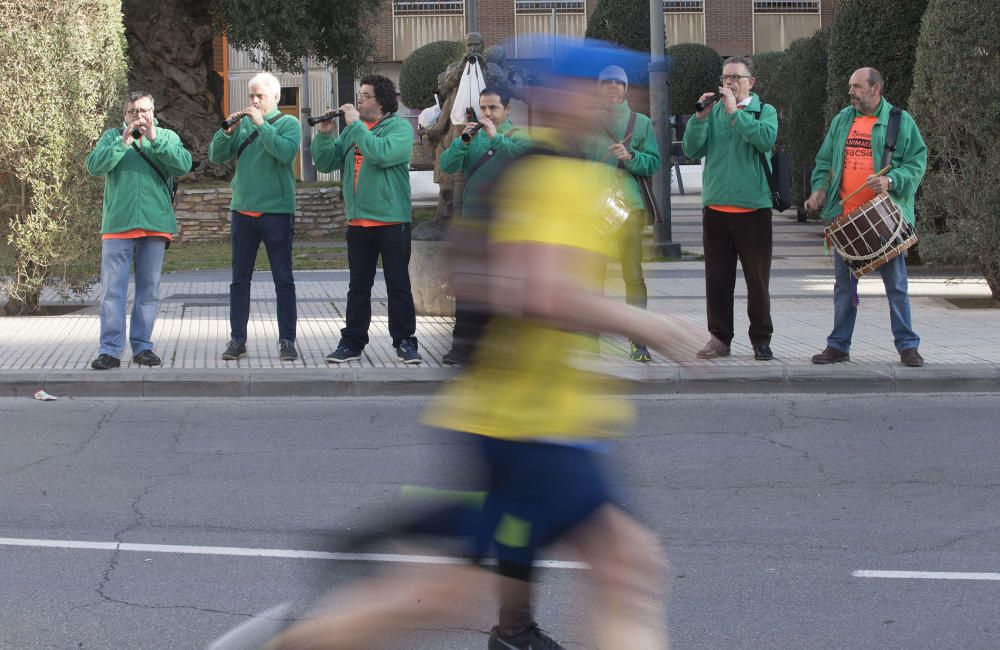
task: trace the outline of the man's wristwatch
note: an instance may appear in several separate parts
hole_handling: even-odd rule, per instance
[[[629,158],[630,160],[634,160],[636,158],[636,154],[634,150],[630,150],[629,153]]]

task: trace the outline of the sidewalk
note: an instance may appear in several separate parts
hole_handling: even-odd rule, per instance
[[[258,273],[253,288],[247,358],[230,363],[219,359],[228,338],[228,271],[164,275],[161,288],[162,300],[153,336],[163,367],[139,369],[132,367],[129,349],[125,351],[121,369],[101,372],[88,369],[96,354],[99,325],[95,289],[80,302],[80,310],[60,316],[0,318],[0,396],[30,395],[40,388],[59,396],[181,395],[186,396],[343,395],[426,394],[457,373],[439,362],[450,346],[451,318],[418,317],[417,334],[425,364],[407,368],[397,362],[388,334],[384,284],[379,277],[374,287],[371,341],[361,361],[329,368],[323,357],[337,346],[347,294],[348,271],[297,271],[299,361],[281,364],[277,359],[274,291],[268,273]],[[832,259],[824,254],[821,223],[797,223],[791,211],[774,217],[774,253],[771,286],[775,361],[755,362],[746,336],[745,285],[737,279],[736,334],[730,358],[678,366],[655,356],[652,364],[636,364],[626,360],[627,341],[603,340],[609,372],[642,380],[626,390],[653,393],[694,392],[875,392],[917,390],[1000,391],[1000,309],[965,309],[950,301],[989,297],[985,281],[911,267],[910,292],[914,323],[928,365],[919,369],[902,368],[892,344],[887,305],[879,276],[863,279],[859,287],[861,302],[850,363],[814,367],[808,358],[823,349],[832,321]],[[645,264],[650,311],[681,314],[704,327],[704,274],[701,260]],[[701,255],[700,195],[673,196],[673,236],[687,254]],[[621,280],[612,269],[607,290],[610,295],[623,296]],[[63,304],[53,292],[44,293],[43,305]]]

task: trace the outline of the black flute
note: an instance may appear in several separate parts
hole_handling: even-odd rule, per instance
[[[314,126],[320,123],[331,120],[344,114],[344,111],[339,108],[323,115],[307,118],[307,121],[310,126]]]

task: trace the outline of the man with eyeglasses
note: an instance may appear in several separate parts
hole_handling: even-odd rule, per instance
[[[707,323],[711,338],[696,355],[703,360],[729,356],[734,332],[733,307],[737,261],[741,264],[747,287],[747,308],[749,319],[749,336],[755,359],[763,361],[774,359],[770,344],[773,328],[770,312],[769,281],[772,251],[772,200],[767,178],[760,159],[762,153],[769,159],[777,134],[777,113],[774,107],[763,103],[751,90],[755,82],[751,58],[731,57],[725,61],[718,91],[720,101],[697,112],[696,117],[688,122],[682,143],[684,154],[693,159],[704,158],[703,183],[703,240],[706,282]],[[700,103],[713,99],[716,93],[706,92],[699,99]]]
[[[173,177],[183,175],[191,169],[192,158],[175,132],[161,127],[155,118],[153,97],[145,91],[133,91],[127,96],[122,127],[106,131],[86,159],[87,169],[91,175],[104,177],[105,188],[103,201],[99,356],[90,364],[94,370],[118,369],[125,342],[125,327],[128,285],[130,268],[134,266],[135,293],[129,328],[129,341],[135,365],[158,366],[162,360],[153,352],[152,332],[159,303],[159,285],[166,245],[178,231],[172,202]]]
[[[371,292],[380,257],[388,296],[388,327],[398,359],[405,364],[419,364],[422,360],[415,335],[416,321],[408,267],[411,250],[411,195],[409,165],[414,139],[413,129],[409,122],[396,114],[398,103],[394,82],[379,74],[362,78],[356,104],[341,105],[346,126],[337,138],[333,136],[334,121],[320,122],[319,131],[311,146],[316,169],[322,172],[340,169],[348,227],[346,237],[348,248],[349,284],[345,323],[337,349],[326,356],[327,363],[342,363],[360,359],[369,339],[368,332],[371,320]]]

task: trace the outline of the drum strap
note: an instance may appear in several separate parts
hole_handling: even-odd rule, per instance
[[[892,156],[896,148],[896,142],[901,121],[902,109],[897,107],[893,107],[890,112],[886,130],[885,146],[883,151],[882,160],[882,167],[892,164]]]

